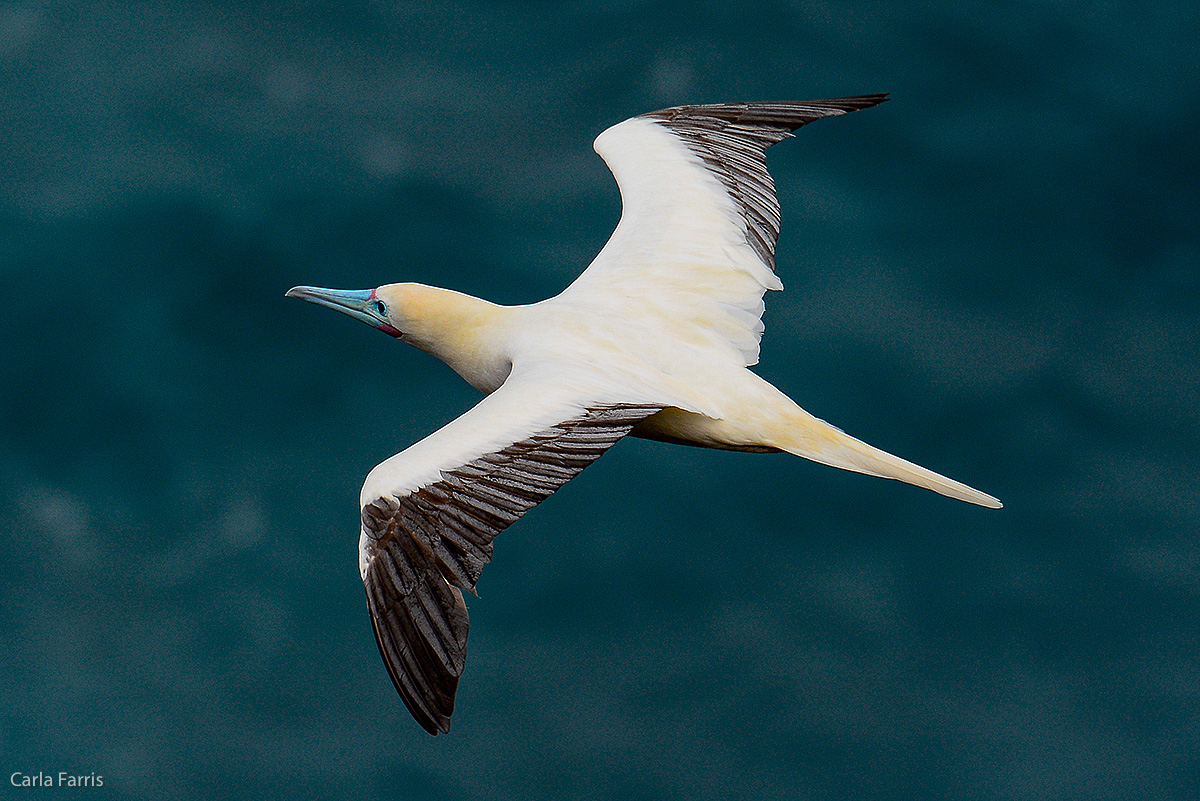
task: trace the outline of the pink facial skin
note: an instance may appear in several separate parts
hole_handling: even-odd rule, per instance
[[[384,332],[395,338],[399,338],[402,336],[402,332],[389,324],[382,321],[375,323],[375,327],[379,330]],[[368,300],[375,300],[377,296],[376,293],[376,289],[372,289]]]

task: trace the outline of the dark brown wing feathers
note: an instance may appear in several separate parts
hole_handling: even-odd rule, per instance
[[[362,507],[362,520],[368,561],[364,579],[369,609],[379,649],[397,691],[414,717],[431,734],[449,731],[457,684],[465,663],[469,619],[461,589],[473,592],[482,570],[492,557],[492,542],[497,534],[587,466],[658,407],[602,406],[455,469],[442,472],[442,479],[406,495],[379,498]]]
[[[887,100],[886,93],[853,97],[795,102],[695,105],[675,107],[649,113],[641,116],[659,122],[680,137],[688,147],[726,187],[738,205],[746,224],[746,239],[767,266],[775,270],[775,249],[780,227],[780,213],[773,180],[766,168],[765,157],[766,148],[790,136],[799,127],[823,117],[840,115],[874,106]]]

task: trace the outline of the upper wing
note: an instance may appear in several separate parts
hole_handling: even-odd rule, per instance
[[[377,644],[395,686],[412,715],[431,735],[449,730],[458,680],[464,667],[469,620],[461,589],[473,592],[483,567],[491,558],[493,537],[604,453],[635,424],[661,407],[599,402],[555,384],[511,380],[463,416],[384,463],[369,476],[363,491],[360,565]]]
[[[619,224],[598,257],[561,297],[594,304],[633,304],[645,319],[645,311],[693,328],[688,335],[708,345],[735,349],[730,355],[748,366],[757,363],[765,289],[783,289],[774,272],[780,214],[773,181],[765,165],[765,149],[811,121],[871,107],[887,100],[884,94],[798,102],[680,106],[641,115],[605,130],[593,145],[608,165],[619,185],[623,208]]]

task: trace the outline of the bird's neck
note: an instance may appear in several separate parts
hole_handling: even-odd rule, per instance
[[[406,285],[403,306],[404,317],[403,340],[440,358],[473,386],[484,392],[494,391],[503,383],[511,369],[505,326],[511,314],[511,309],[454,291],[421,285]]]

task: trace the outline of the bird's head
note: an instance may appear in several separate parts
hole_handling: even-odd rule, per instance
[[[338,310],[419,349],[432,354],[448,364],[474,386],[492,391],[502,383],[511,368],[511,361],[503,347],[503,329],[509,309],[455,291],[413,283],[398,283],[381,286],[372,290],[336,290],[304,286],[294,287],[285,294]]]
[[[368,290],[340,290],[306,286],[295,286],[286,293],[286,297],[297,297],[313,303],[335,309],[370,325],[394,337],[400,338],[405,334],[404,315],[405,300],[402,285],[392,284]]]

